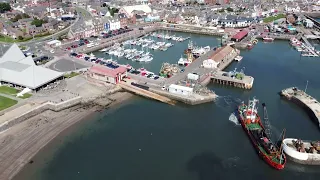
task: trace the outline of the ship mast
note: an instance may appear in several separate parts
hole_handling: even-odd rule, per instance
[[[284,129],[282,133],[282,137],[281,142],[280,149],[278,153],[280,153],[280,165],[282,163],[282,159],[283,149],[283,140],[285,136],[286,129]]]
[[[264,117],[265,131],[269,138],[271,138],[272,134],[271,133],[271,125],[269,120],[268,117],[266,105],[267,104],[263,103],[262,104],[264,111],[264,115],[263,113]]]

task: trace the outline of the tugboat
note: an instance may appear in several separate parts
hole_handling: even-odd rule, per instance
[[[286,157],[282,150],[282,146],[279,148],[273,143],[269,137],[270,135],[270,129],[265,129],[260,119],[256,105],[257,105],[258,101],[257,99],[253,98],[253,100],[249,100],[248,105],[244,104],[244,103],[238,107],[239,120],[244,130],[249,137],[253,145],[259,154],[269,165],[278,170],[283,169],[286,163]],[[265,104],[263,103],[265,115],[267,120],[266,109]],[[284,137],[284,132],[283,135]]]

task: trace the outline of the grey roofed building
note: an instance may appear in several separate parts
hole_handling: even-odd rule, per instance
[[[17,44],[13,44],[4,54],[0,59],[0,81],[13,84],[32,89],[36,89],[54,80],[63,76],[63,73],[54,71],[46,68],[35,65],[33,58],[30,56],[26,57],[23,53],[19,48]]]

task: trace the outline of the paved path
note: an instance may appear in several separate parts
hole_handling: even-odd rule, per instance
[[[18,102],[22,100],[23,99],[18,98],[18,97],[6,94],[2,93],[0,93],[0,96],[6,97],[14,100],[18,101]]]

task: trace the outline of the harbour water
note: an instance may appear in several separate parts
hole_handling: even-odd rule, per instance
[[[173,180],[198,180],[228,179],[245,178],[265,180],[302,178],[307,179],[319,179],[320,168],[315,166],[305,166],[288,161],[284,170],[280,171],[273,170],[258,156],[241,127],[231,115],[240,102],[254,96],[267,105],[269,118],[272,128],[272,136],[274,141],[278,140],[282,129],[286,127],[286,137],[315,140],[319,139],[320,132],[316,124],[312,122],[303,109],[279,97],[278,92],[286,87],[297,86],[304,90],[307,79],[309,83],[307,93],[320,100],[319,58],[300,57],[300,53],[291,48],[287,41],[276,41],[272,43],[259,42],[251,51],[242,51],[243,60],[238,63],[234,62],[227,70],[240,69],[244,67],[245,74],[255,77],[255,83],[252,90],[247,91],[226,86],[210,84],[209,88],[215,91],[220,96],[216,102],[195,106],[190,106],[179,104],[173,107],[168,105],[145,99],[136,97],[116,108],[112,108],[96,114],[75,126],[52,142],[34,158],[34,164],[28,164],[15,179],[20,180],[68,180],[72,179],[83,180],[92,179],[96,180],[109,179],[125,180],[132,179]],[[158,72],[162,62],[177,62],[186,47],[187,42],[182,42],[181,47],[176,45],[165,52],[154,53],[155,59],[148,64],[135,63],[134,67],[143,66],[151,71]],[[214,46],[220,42],[215,38],[204,36],[193,36],[192,40],[202,46],[207,45]],[[261,107],[259,115],[263,115]],[[186,36],[190,34],[180,34]]]

